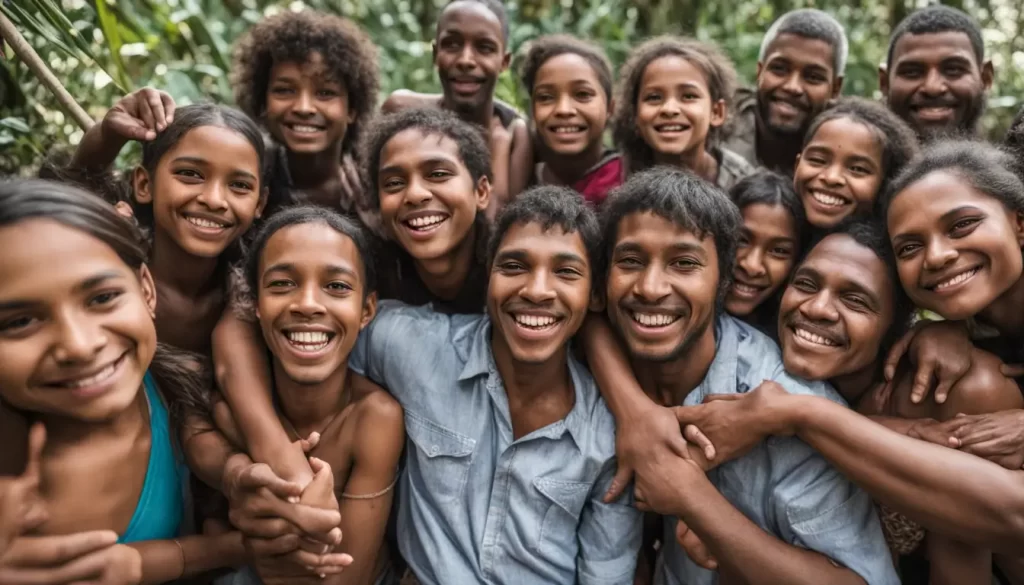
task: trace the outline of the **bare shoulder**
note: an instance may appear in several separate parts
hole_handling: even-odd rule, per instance
[[[401,406],[390,394],[382,390],[375,390],[365,393],[358,398],[354,408],[357,429],[361,437],[371,434],[376,437],[383,438],[388,435],[404,435],[404,412]]]
[[[382,105],[381,110],[384,113],[393,113],[407,109],[420,108],[436,107],[438,101],[440,96],[437,94],[430,94],[415,92],[404,89],[399,89],[392,92]]]
[[[951,418],[958,413],[979,414],[1024,408],[1024,397],[1015,381],[1001,374],[1000,368],[1002,361],[995,355],[976,348],[972,354],[972,365],[970,371],[951,389],[948,400],[940,407],[939,418]]]

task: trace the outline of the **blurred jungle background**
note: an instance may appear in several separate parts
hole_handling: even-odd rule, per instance
[[[119,96],[146,85],[164,89],[182,104],[209,99],[227,104],[233,101],[228,79],[233,41],[247,28],[266,15],[285,10],[317,9],[341,14],[363,25],[381,49],[382,97],[397,87],[432,92],[439,88],[431,62],[431,44],[437,15],[446,0],[1,0],[3,13],[13,21],[73,96],[96,121]],[[809,6],[829,11],[845,24],[850,41],[850,56],[844,91],[848,94],[877,97],[877,67],[885,55],[889,32],[896,23],[926,0],[518,0],[507,3],[511,25],[511,50],[517,55],[529,40],[541,34],[565,32],[601,43],[616,66],[622,62],[631,45],[651,35],[679,32],[719,43],[733,59],[743,82],[752,82],[761,36],[775,18],[790,9]],[[31,174],[51,147],[77,144],[83,133],[8,46],[0,63],[0,174]],[[953,0],[944,2],[970,12],[983,26],[987,54],[995,64],[996,78],[984,122],[989,137],[1000,137],[1024,97],[1024,3],[1020,0]],[[503,75],[497,96],[524,108],[526,99],[513,72]]]

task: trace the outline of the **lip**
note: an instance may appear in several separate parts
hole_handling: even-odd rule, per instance
[[[307,122],[283,122],[282,126],[285,132],[291,137],[301,141],[303,140],[318,139],[322,134],[326,132],[326,126],[322,124]],[[316,128],[312,131],[307,131],[306,128]]]
[[[547,134],[557,141],[576,141],[585,136],[589,128],[586,124],[559,124],[557,125],[550,125],[546,127]],[[571,131],[565,131],[562,129],[568,129]]]
[[[447,212],[439,210],[418,210],[407,214],[398,219],[402,228],[412,239],[423,240],[431,238],[435,233],[449,222],[451,218],[451,214]],[[424,224],[422,222],[430,221],[431,218],[442,218],[434,223]],[[412,225],[415,223],[421,225]]]
[[[956,114],[956,109],[954,105],[946,104],[942,105],[910,106],[915,117],[923,121],[936,122],[944,122],[952,120]]]
[[[839,339],[831,332],[807,323],[801,322],[791,323],[786,325],[786,331],[788,336],[796,344],[811,351],[830,351],[843,348],[846,344],[843,340]],[[825,339],[835,345],[824,344],[809,340],[797,333],[798,328],[805,333],[809,333],[814,336]]]
[[[755,300],[761,296],[768,287],[768,285],[757,285],[746,282],[738,278],[734,277],[733,285],[730,288],[730,294],[737,299],[746,300]]]
[[[653,125],[653,129],[660,135],[672,137],[681,135],[691,130],[692,125],[680,122],[666,122]]]
[[[983,266],[979,265],[962,268],[958,268],[947,272],[939,278],[934,278],[923,284],[922,287],[936,294],[946,295],[956,293],[969,283],[980,273]],[[968,273],[971,273],[966,278],[954,284],[939,288],[940,285]]]
[[[104,394],[113,388],[119,380],[124,371],[128,356],[131,350],[127,350],[115,359],[99,367],[92,368],[85,372],[60,379],[43,383],[43,385],[55,390],[67,392],[80,399],[91,399]],[[68,384],[98,376],[103,376],[99,379],[91,381],[83,386],[69,387]]]
[[[638,308],[622,307],[621,312],[624,318],[628,322],[631,329],[640,337],[648,338],[655,337],[663,337],[672,333],[672,330],[682,322],[682,314],[677,311],[665,310],[664,308],[654,309],[642,307]],[[637,319],[650,319],[652,317],[662,322],[644,323]]]
[[[220,216],[210,214],[201,212],[195,212],[188,211],[179,214],[192,231],[204,238],[218,238],[224,235],[234,224]],[[218,224],[217,227],[199,225],[193,222],[192,219],[203,220],[211,223]]]
[[[288,326],[278,330],[278,334],[281,338],[283,346],[295,357],[301,361],[314,361],[330,353],[341,336],[334,330],[323,326],[311,325],[304,325],[300,326]],[[326,344],[314,348],[304,347],[290,339],[289,333],[327,333],[327,340]]]
[[[793,101],[782,98],[772,97],[769,102],[772,109],[781,114],[790,116],[804,113],[808,110],[803,105]]]
[[[484,80],[480,78],[455,76],[449,78],[449,87],[456,93],[466,95],[471,95],[479,92],[482,88],[484,84]]]
[[[507,318],[511,321],[513,329],[518,337],[531,341],[542,341],[552,338],[559,331],[566,320],[563,315],[545,311],[508,309],[504,311]],[[522,323],[521,320],[540,322],[550,321],[551,322],[540,326],[532,326],[528,323]]]
[[[835,191],[809,187],[804,189],[805,195],[803,199],[807,202],[810,202],[814,208],[825,214],[843,212],[854,203],[852,199],[845,195],[837,193]],[[837,204],[830,201],[837,199],[843,201]]]

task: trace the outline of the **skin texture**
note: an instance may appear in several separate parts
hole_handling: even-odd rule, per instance
[[[822,124],[808,142],[799,157],[794,176],[794,188],[802,200],[808,221],[812,226],[825,229],[834,227],[844,219],[853,215],[867,215],[871,213],[881,186],[884,172],[882,146],[875,130],[845,117]]]
[[[798,249],[795,220],[792,215],[784,206],[755,203],[747,206],[741,210],[743,217],[743,227],[737,251],[737,258],[733,284],[725,300],[725,309],[734,316],[742,318],[749,315],[784,285],[792,269]]]
[[[976,124],[984,108],[985,95],[991,86],[994,74],[991,62],[978,63],[967,34],[955,31],[919,35],[905,34],[895,43],[889,70],[879,68],[879,86],[891,109],[915,129],[921,137],[928,139],[957,132],[972,134],[976,131]]]

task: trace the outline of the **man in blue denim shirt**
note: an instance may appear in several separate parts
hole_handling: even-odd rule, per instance
[[[489,315],[442,315],[427,308],[382,302],[376,318],[362,333],[350,359],[349,367],[388,388],[405,409],[407,463],[399,484],[397,515],[399,550],[422,584],[625,584],[632,583],[640,541],[641,513],[627,501],[604,503],[602,497],[614,476],[615,424],[587,370],[570,356],[567,344],[586,316],[592,293],[592,259],[600,245],[600,231],[593,213],[576,193],[559,187],[542,187],[520,195],[500,216],[490,254],[491,275],[487,302]]]
[[[609,320],[625,344],[639,381],[647,394],[667,405],[696,405],[708,395],[746,393],[769,379],[792,393],[814,394],[842,403],[842,398],[826,383],[808,383],[785,374],[778,347],[763,333],[719,311],[730,282],[741,221],[739,212],[721,191],[681,171],[657,169],[634,176],[605,206],[608,221],[605,238],[610,260],[606,288]],[[875,509],[869,497],[841,475],[804,442],[794,438],[770,438],[743,456],[705,474],[693,461],[668,461],[636,474],[636,498],[640,504],[667,515],[654,583],[669,585],[715,584],[719,579],[758,584],[796,583],[885,585],[898,583]],[[718,562],[718,573],[698,567],[678,545],[676,517],[680,517]]]

